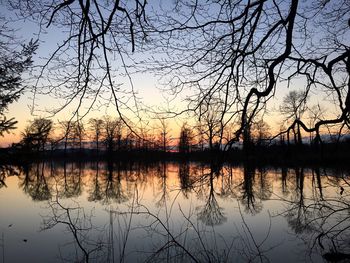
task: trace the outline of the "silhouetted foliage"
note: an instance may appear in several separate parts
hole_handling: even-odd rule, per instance
[[[184,123],[181,128],[179,140],[178,149],[179,153],[188,153],[191,151],[193,136],[193,134],[191,130],[186,123]]]
[[[4,17],[0,17],[0,136],[7,132],[15,128],[16,123],[15,118],[7,118],[5,115],[10,104],[18,100],[25,90],[26,89],[25,80],[23,80],[23,74],[33,65],[32,57],[38,46],[37,42],[32,40],[27,44],[23,44],[20,39],[17,39],[15,35],[15,31],[7,27]]]
[[[44,151],[47,143],[49,139],[50,133],[52,129],[53,124],[51,120],[42,118],[39,118],[35,119],[27,126],[22,134],[22,139],[20,143],[26,150],[33,151]]]

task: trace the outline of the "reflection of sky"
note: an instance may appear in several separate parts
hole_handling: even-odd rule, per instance
[[[203,209],[210,194],[209,177],[203,175],[208,173],[210,169],[193,164],[189,166],[189,179],[193,184],[192,190],[182,191],[179,177],[180,167],[176,164],[167,164],[165,168],[161,165],[147,168],[147,172],[141,167],[135,166],[132,170],[115,167],[112,177],[115,190],[120,190],[125,198],[121,203],[115,199],[104,199],[93,202],[88,201],[94,186],[96,175],[95,165],[84,164],[80,173],[78,164],[67,164],[67,178],[63,177],[63,165],[55,163],[51,168],[48,164],[44,170],[44,180],[39,180],[40,176],[35,175],[35,165],[30,171],[29,189],[36,190],[36,180],[47,184],[54,200],[56,188],[62,196],[65,183],[68,190],[77,186],[78,174],[81,174],[81,193],[74,197],[68,198],[63,196],[59,198],[60,204],[83,207],[86,215],[92,214],[92,224],[99,228],[89,231],[87,237],[96,242],[98,236],[106,242],[111,228],[109,211],[122,212],[130,211],[132,203],[136,204],[134,193],[138,194],[138,202],[146,207],[165,222],[166,214],[169,219],[168,223],[173,233],[179,233],[188,226],[184,216],[189,217],[196,227],[204,231],[206,246],[219,252],[231,241],[235,240],[233,253],[240,249],[247,249],[242,242],[250,242],[243,220],[258,244],[269,234],[261,249],[278,246],[265,254],[273,262],[278,261],[283,256],[287,262],[306,261],[307,249],[296,236],[284,216],[277,215],[293,207],[293,201],[298,201],[298,180],[292,168],[288,172],[285,192],[282,191],[281,170],[267,170],[261,175],[257,170],[251,182],[252,189],[255,197],[256,211],[247,209],[244,199],[244,169],[224,167],[225,174],[213,177],[214,196],[226,219],[221,225],[208,226],[197,220],[199,212]],[[43,224],[43,218],[50,218],[51,212],[46,201],[33,201],[30,195],[23,192],[21,186],[25,177],[22,173],[19,177],[5,177],[6,187],[0,188],[0,230],[5,236],[5,249],[6,261],[20,263],[23,259],[40,262],[55,262],[59,246],[63,254],[72,252],[72,234],[59,224],[51,229],[39,232]],[[127,245],[127,262],[143,257],[134,251],[148,251],[161,246],[161,238],[157,233],[147,232],[142,226],[153,222],[154,218],[134,214],[130,234]],[[305,205],[317,200],[318,190],[311,170],[305,170],[303,189]],[[324,200],[339,198],[338,184],[346,186],[334,177],[321,177]],[[120,246],[120,241],[128,219],[112,213],[114,233],[115,253],[117,257]],[[106,185],[109,174],[104,163],[100,163],[98,179],[102,196],[106,193]],[[197,250],[198,241],[191,245],[192,239],[196,237],[190,226],[186,244]],[[221,195],[223,187],[227,190],[228,195]],[[271,220],[271,231],[267,231]],[[329,170],[327,175],[334,175]],[[315,261],[320,259],[315,255]],[[166,177],[162,177],[164,170]],[[227,173],[231,171],[232,177]]]

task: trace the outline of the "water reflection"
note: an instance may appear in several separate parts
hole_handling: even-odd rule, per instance
[[[48,184],[48,181],[53,178],[51,172],[45,169],[45,163],[37,163],[30,166],[23,166],[23,172],[19,174],[20,182],[20,186],[26,194],[30,195],[33,201],[42,201],[49,200],[51,197],[52,186],[51,188]]]
[[[221,208],[216,198],[217,194],[214,187],[214,178],[220,177],[222,173],[222,166],[216,166],[212,164],[209,169],[208,173],[201,173],[200,177],[201,179],[201,185],[204,189],[202,192],[204,196],[205,202],[202,208],[199,209],[198,215],[198,219],[205,223],[207,225],[219,225],[225,222],[228,219],[224,215],[222,206]]]
[[[19,172],[14,167],[7,165],[1,165],[0,163],[0,189],[4,187],[8,187],[7,186],[5,182],[5,180],[7,177],[14,176],[18,176],[19,174]]]
[[[11,192],[21,191],[35,203],[40,203],[40,209],[33,206],[32,211],[41,215],[40,226],[41,231],[53,233],[52,239],[63,236],[67,240],[58,244],[59,250],[56,254],[59,261],[93,262],[174,261],[220,262],[273,261],[282,254],[288,254],[286,261],[336,261],[345,262],[349,259],[350,227],[350,191],[349,171],[316,168],[308,169],[299,167],[274,169],[249,166],[235,167],[230,165],[202,164],[184,162],[178,163],[115,163],[111,162],[75,163],[35,163],[21,167],[0,165],[0,194],[11,196]],[[17,193],[12,201],[17,204],[16,210],[20,218],[23,208],[14,198],[20,198]],[[7,182],[12,178],[17,178],[18,188],[10,186]],[[5,209],[5,202],[1,201],[0,208]],[[8,219],[4,210],[2,219]]]

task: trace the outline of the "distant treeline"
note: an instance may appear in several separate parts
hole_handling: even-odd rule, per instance
[[[234,164],[249,163],[256,165],[263,165],[288,166],[292,165],[338,166],[342,166],[346,167],[350,165],[350,142],[326,143],[318,146],[312,145],[304,145],[300,146],[296,145],[279,144],[262,146],[253,146],[249,149],[235,148],[225,151],[217,149],[212,150],[206,149],[202,151],[195,147],[191,151],[184,153],[177,151],[169,151],[165,152],[160,149],[149,148],[147,149],[136,149],[129,150],[123,149],[110,151],[103,149],[97,152],[96,149],[86,148],[70,148],[65,151],[64,149],[47,149],[42,151],[36,152],[24,150],[20,148],[8,148],[0,149],[0,162],[5,163],[14,163],[21,164],[35,161],[50,160],[91,161],[122,161],[126,162],[135,161],[143,161],[147,162],[162,161],[195,161],[209,163],[230,163]]]
[[[283,134],[272,139],[267,132],[254,129],[240,141],[233,143],[206,127],[192,127],[185,123],[181,127],[178,139],[171,138],[167,122],[162,121],[158,129],[138,129],[128,126],[121,120],[106,116],[100,119],[90,119],[87,123],[67,121],[54,124],[51,120],[42,118],[35,119],[23,130],[21,141],[8,148],[1,150],[1,161],[22,161],[40,159],[74,159],[79,160],[94,159],[130,159],[169,160],[184,159],[217,162],[245,162],[286,164],[295,162],[300,163],[323,163],[346,164],[350,157],[350,138],[342,135],[333,138],[329,136],[327,140],[314,141],[312,137],[302,140],[298,137],[294,140]],[[259,127],[265,126],[260,124]]]

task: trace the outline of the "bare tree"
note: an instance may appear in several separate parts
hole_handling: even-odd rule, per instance
[[[111,153],[115,148],[116,140],[118,137],[119,125],[120,127],[121,122],[116,119],[112,119],[111,117],[107,116],[104,119],[104,142],[106,146],[108,153]]]
[[[312,107],[308,108],[308,112],[309,126],[314,126],[316,122],[322,119],[324,115],[324,111],[323,106],[322,108],[320,104],[316,104],[318,105],[313,105]],[[310,143],[313,142],[314,138],[314,133],[312,130],[310,133]]]
[[[131,88],[124,90],[120,88],[120,83],[116,85],[117,69],[122,67],[125,75],[130,76],[126,65],[129,53],[134,52],[138,43],[142,42],[146,35],[144,28],[147,23],[145,11],[147,1],[143,0],[125,1],[93,1],[87,0],[79,1],[73,0],[54,2],[47,0],[37,0],[33,1],[6,1],[7,7],[18,14],[19,18],[30,19],[38,24],[39,38],[43,37],[43,33],[62,32],[57,39],[56,48],[50,51],[50,55],[45,59],[36,74],[36,83],[34,89],[34,97],[39,94],[50,94],[62,101],[61,107],[52,109],[53,114],[61,111],[70,105],[75,108],[74,115],[81,117],[87,114],[95,105],[100,106],[112,101],[122,119],[122,110],[129,110],[133,108],[128,102],[133,98],[135,105],[137,100],[131,79],[130,84]],[[104,102],[100,102],[102,94],[109,94]],[[81,107],[85,102],[87,107]]]
[[[281,106],[280,107],[280,112],[285,116],[285,120],[291,122],[289,121],[294,122],[296,121],[296,125],[297,131],[294,131],[295,143],[298,144],[302,144],[302,139],[300,127],[300,123],[302,116],[306,110],[306,98],[307,100],[305,93],[301,91],[290,91],[284,98]],[[293,128],[290,128],[294,130],[294,126],[290,126]]]
[[[82,121],[77,120],[79,121],[65,121],[59,122],[60,127],[62,132],[62,134],[60,137],[59,141],[63,140],[64,142],[64,149],[65,155],[67,152],[67,147],[70,146],[74,148],[78,145],[80,150],[82,150],[82,144],[85,134],[84,126],[83,125]]]
[[[193,134],[191,130],[187,125],[188,124],[184,123],[181,128],[179,141],[178,148],[179,152],[182,153],[187,153],[191,152],[192,141],[193,139]]]
[[[99,144],[102,134],[103,124],[103,120],[101,119],[95,118],[91,118],[89,121],[90,129],[92,130],[93,134],[93,139],[96,144],[96,148],[97,154],[99,151]]]
[[[211,101],[207,101],[205,104],[201,105],[198,118],[200,122],[200,129],[204,136],[206,140],[211,151],[214,149],[214,144],[215,142],[220,145],[222,140],[223,132],[223,127],[221,118],[222,114],[221,101],[212,99]]]
[[[252,128],[252,135],[254,142],[255,140],[256,145],[260,146],[264,145],[264,141],[265,143],[269,138],[271,135],[270,130],[271,132],[271,129],[269,125],[262,119],[261,119],[258,121],[253,123]]]
[[[20,143],[21,144],[26,148],[29,150],[43,151],[49,139],[50,134],[52,130],[52,124],[53,124],[51,120],[42,118],[37,118],[30,122],[31,123],[27,126],[22,134],[22,139]]]
[[[159,123],[160,123],[159,127],[160,131],[160,144],[163,152],[167,152],[167,148],[170,142],[169,134],[170,130],[169,128],[169,124],[166,119],[162,118],[159,118]]]
[[[57,141],[64,141],[64,153],[66,154],[67,152],[68,142],[69,144],[70,138],[71,129],[70,122],[68,121],[62,121],[58,123],[62,133],[59,140]]]
[[[81,151],[83,147],[83,141],[85,137],[85,130],[84,125],[82,121],[77,121],[73,123],[72,122],[73,137],[75,142],[77,139],[77,143],[76,141],[75,144],[79,145],[79,150]]]
[[[223,128],[230,122],[239,123],[232,139],[228,142],[227,147],[246,136],[254,119],[267,109],[270,101],[284,85],[291,86],[297,81],[299,90],[305,90],[305,97],[312,92],[328,99],[336,106],[335,113],[328,115],[309,126],[301,119],[296,119],[289,124],[285,133],[297,127],[298,131],[316,132],[318,139],[321,127],[330,124],[349,125],[350,99],[349,91],[350,55],[350,47],[347,35],[350,4],[344,0],[333,3],[329,1],[269,0],[244,1],[238,0],[209,1],[177,0],[170,4],[166,2],[158,3],[154,13],[146,15],[151,8],[146,8],[146,1],[80,1],[72,0],[55,3],[48,0],[20,1],[9,1],[8,5],[25,17],[30,17],[39,23],[42,30],[54,28],[67,32],[58,46],[47,59],[37,74],[37,79],[34,94],[53,94],[58,98],[63,98],[64,102],[61,107],[54,109],[53,113],[57,113],[69,105],[76,105],[75,115],[83,116],[91,110],[96,102],[105,105],[98,96],[108,91],[107,104],[112,100],[122,120],[128,124],[121,110],[137,109],[137,101],[131,80],[129,89],[123,89],[116,83],[117,77],[116,71],[119,65],[125,70],[125,76],[130,77],[126,63],[128,47],[133,51],[141,44],[144,51],[155,58],[149,66],[170,79],[166,79],[166,88],[171,87],[171,94],[176,96],[183,90],[189,105],[182,111],[197,111],[214,98],[218,98],[223,103],[220,120]],[[84,102],[89,103],[86,107],[81,107]]]
[[[302,2],[297,0],[285,1],[262,0],[252,1],[205,1],[177,0],[173,12],[168,12],[156,19],[160,35],[155,48],[162,55],[152,66],[162,70],[166,87],[172,86],[171,93],[178,95],[183,91],[191,90],[190,96],[186,93],[189,105],[185,111],[195,111],[212,98],[221,98],[224,104],[221,119],[240,123],[228,147],[241,138],[259,113],[266,110],[272,98],[278,95],[276,91],[282,89],[284,85],[291,86],[298,81],[298,88],[305,91],[305,98],[312,91],[323,99],[331,99],[337,110],[335,114],[326,116],[311,126],[307,126],[302,119],[295,119],[287,128],[299,127],[307,132],[315,131],[318,135],[321,127],[328,124],[349,124],[350,100],[349,89],[350,57],[350,47],[347,37],[350,6],[347,1],[339,1],[335,3],[315,1]],[[163,8],[168,11],[172,9],[164,4]]]

